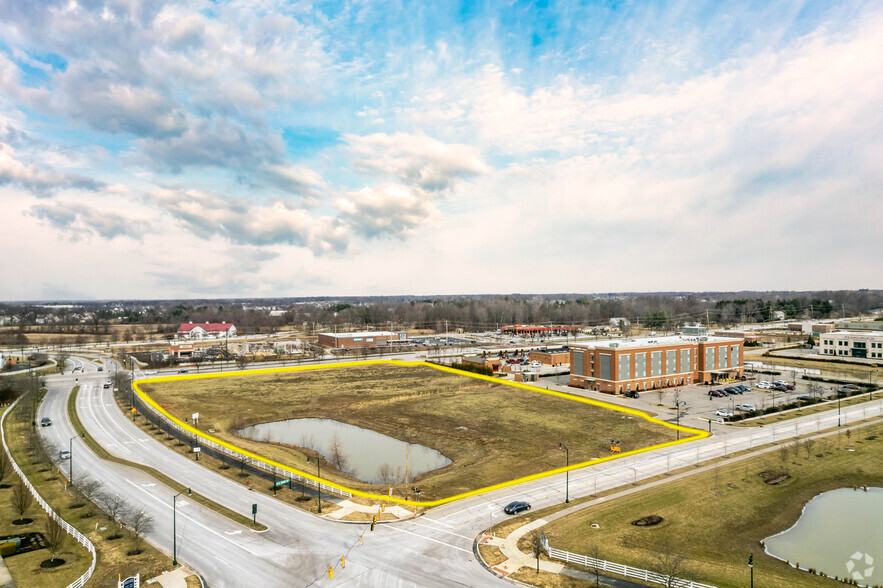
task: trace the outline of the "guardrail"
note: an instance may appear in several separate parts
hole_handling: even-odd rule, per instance
[[[599,572],[611,572],[629,578],[635,578],[647,582],[655,583],[674,588],[716,588],[714,586],[678,578],[672,578],[671,576],[608,561],[549,547],[547,542],[546,545],[547,552],[550,558],[577,564]]]
[[[51,508],[47,502],[42,498],[27,478],[13,458],[6,441],[3,425],[9,412],[14,409],[22,397],[20,397],[5,410],[0,418],[0,435],[3,447],[15,471],[33,496],[38,505],[69,534],[79,543],[85,547],[92,555],[92,562],[88,570],[66,588],[81,588],[91,578],[96,566],[96,549],[90,540],[67,522]]]
[[[164,415],[148,403],[143,402],[137,394],[134,398],[139,411],[150,420],[157,423],[169,433],[184,441],[197,445],[201,451],[210,450],[206,453],[212,453],[226,462],[225,458],[230,458],[241,463],[246,464],[253,470],[272,474],[283,479],[289,477],[293,483],[303,484],[348,498],[352,497],[351,493],[304,477],[291,470],[271,466],[249,456],[240,453],[203,437],[196,437],[191,433]]]

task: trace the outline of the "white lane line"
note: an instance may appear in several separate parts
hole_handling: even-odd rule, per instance
[[[232,540],[228,537],[212,529],[183,512],[181,516],[189,520],[195,524],[201,527],[210,533],[220,538],[238,548],[240,548],[256,556],[260,556],[260,553],[251,550],[243,545]],[[128,479],[125,479],[125,481],[148,496],[152,498],[167,508],[171,506],[160,498],[141,488],[135,483]]]
[[[410,531],[405,529],[399,528],[394,525],[384,525],[384,527],[387,527],[398,532],[405,533],[443,545],[469,554],[473,551],[458,547],[445,542]]]
[[[424,525],[413,521],[411,521],[410,524],[424,528],[431,529],[432,531],[439,532],[459,537],[469,541],[473,541],[473,538],[465,536],[461,534],[450,531],[447,531],[443,529],[439,529],[428,525]]]
[[[427,521],[447,527],[452,529],[455,528],[454,526],[425,516],[420,519]]]
[[[120,423],[116,421],[107,409],[106,405],[102,404],[102,408],[107,416],[108,421],[114,424],[119,430],[133,441],[133,442],[138,443],[138,439],[137,439],[126,430]],[[97,400],[101,400],[100,398],[101,390],[99,390],[98,393]]]
[[[93,409],[92,403],[88,401],[92,398],[88,396],[85,400],[86,405],[93,419],[98,426],[105,434],[108,442],[101,445],[117,445],[128,453],[132,453],[132,451],[121,443],[117,442],[115,437],[103,426],[98,416]]]

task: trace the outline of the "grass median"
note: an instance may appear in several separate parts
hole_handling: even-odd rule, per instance
[[[420,500],[439,499],[565,466],[560,442],[569,448],[571,465],[610,455],[609,438],[621,441],[624,452],[674,440],[675,431],[635,415],[552,395],[421,366],[377,364],[277,373],[139,384],[142,390],[182,421],[196,411],[200,413],[200,429],[239,447],[303,471],[314,471],[305,458],[316,455],[300,439],[265,442],[240,437],[237,431],[249,425],[295,418],[325,418],[376,431],[393,438],[435,449],[452,461],[447,466],[420,475],[412,482],[421,488]],[[376,493],[378,487],[352,478],[344,468],[322,465],[323,477],[351,488]],[[406,497],[411,485],[393,481],[381,486],[393,488],[394,495]]]
[[[178,482],[159,471],[151,467],[122,459],[112,455],[93,438],[83,426],[76,411],[76,400],[80,387],[75,387],[68,399],[68,414],[75,431],[82,436],[85,442],[96,455],[101,459],[143,471],[175,492],[187,491],[189,487]],[[237,523],[254,530],[267,530],[266,526],[260,523],[254,524],[251,519],[217,503],[193,491],[190,499]]]
[[[4,424],[4,432],[13,458],[39,493],[59,515],[91,540],[97,551],[97,565],[89,585],[104,587],[116,587],[119,574],[125,577],[139,573],[148,578],[172,567],[171,559],[149,545],[142,544],[140,554],[128,555],[133,550],[131,542],[123,535],[114,539],[108,539],[107,528],[112,527],[101,509],[85,497],[65,486],[65,477],[50,460],[32,425],[31,404],[26,397],[8,416]],[[91,563],[91,556],[85,548],[68,537],[66,547],[60,556],[66,563],[56,568],[44,569],[39,564],[49,557],[45,549],[4,558],[16,585],[36,588],[66,586],[84,573]],[[0,520],[2,524],[1,536],[44,531],[45,514],[38,506],[32,505],[24,517],[32,523],[12,526],[11,521],[19,516],[9,508],[12,488],[0,488]]]
[[[756,585],[774,588],[789,588],[793,586],[834,586],[833,581],[793,569],[785,563],[765,554],[760,541],[792,526],[800,516],[803,506],[818,493],[844,487],[883,486],[883,462],[878,458],[883,445],[883,426],[877,424],[821,439],[783,444],[775,451],[730,464],[723,462],[713,470],[586,509],[545,526],[544,530],[552,546],[581,554],[592,555],[620,563],[651,569],[668,550],[686,556],[680,575],[724,588],[745,586],[748,580],[747,556],[754,553]],[[662,521],[652,526],[635,526],[634,521],[651,516],[661,517]]]

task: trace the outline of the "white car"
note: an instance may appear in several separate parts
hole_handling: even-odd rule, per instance
[[[771,382],[761,381],[756,384],[757,389],[758,388],[765,389],[770,389],[772,386]]]
[[[755,411],[756,409],[754,405],[750,404],[740,404],[735,407],[737,411],[738,410],[748,412]]]
[[[71,452],[68,450],[61,450],[59,454],[61,460],[67,460],[71,458]]]
[[[715,414],[720,417],[724,417],[725,418],[733,416],[733,415],[730,411],[726,410],[717,410]]]
[[[774,382],[774,384],[779,385],[787,386],[788,384],[788,382],[781,380]]]

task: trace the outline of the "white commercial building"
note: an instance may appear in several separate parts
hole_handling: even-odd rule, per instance
[[[835,332],[819,334],[819,351],[821,355],[858,358],[877,359],[883,359],[883,332],[867,331],[863,332],[845,331],[835,331]]]

